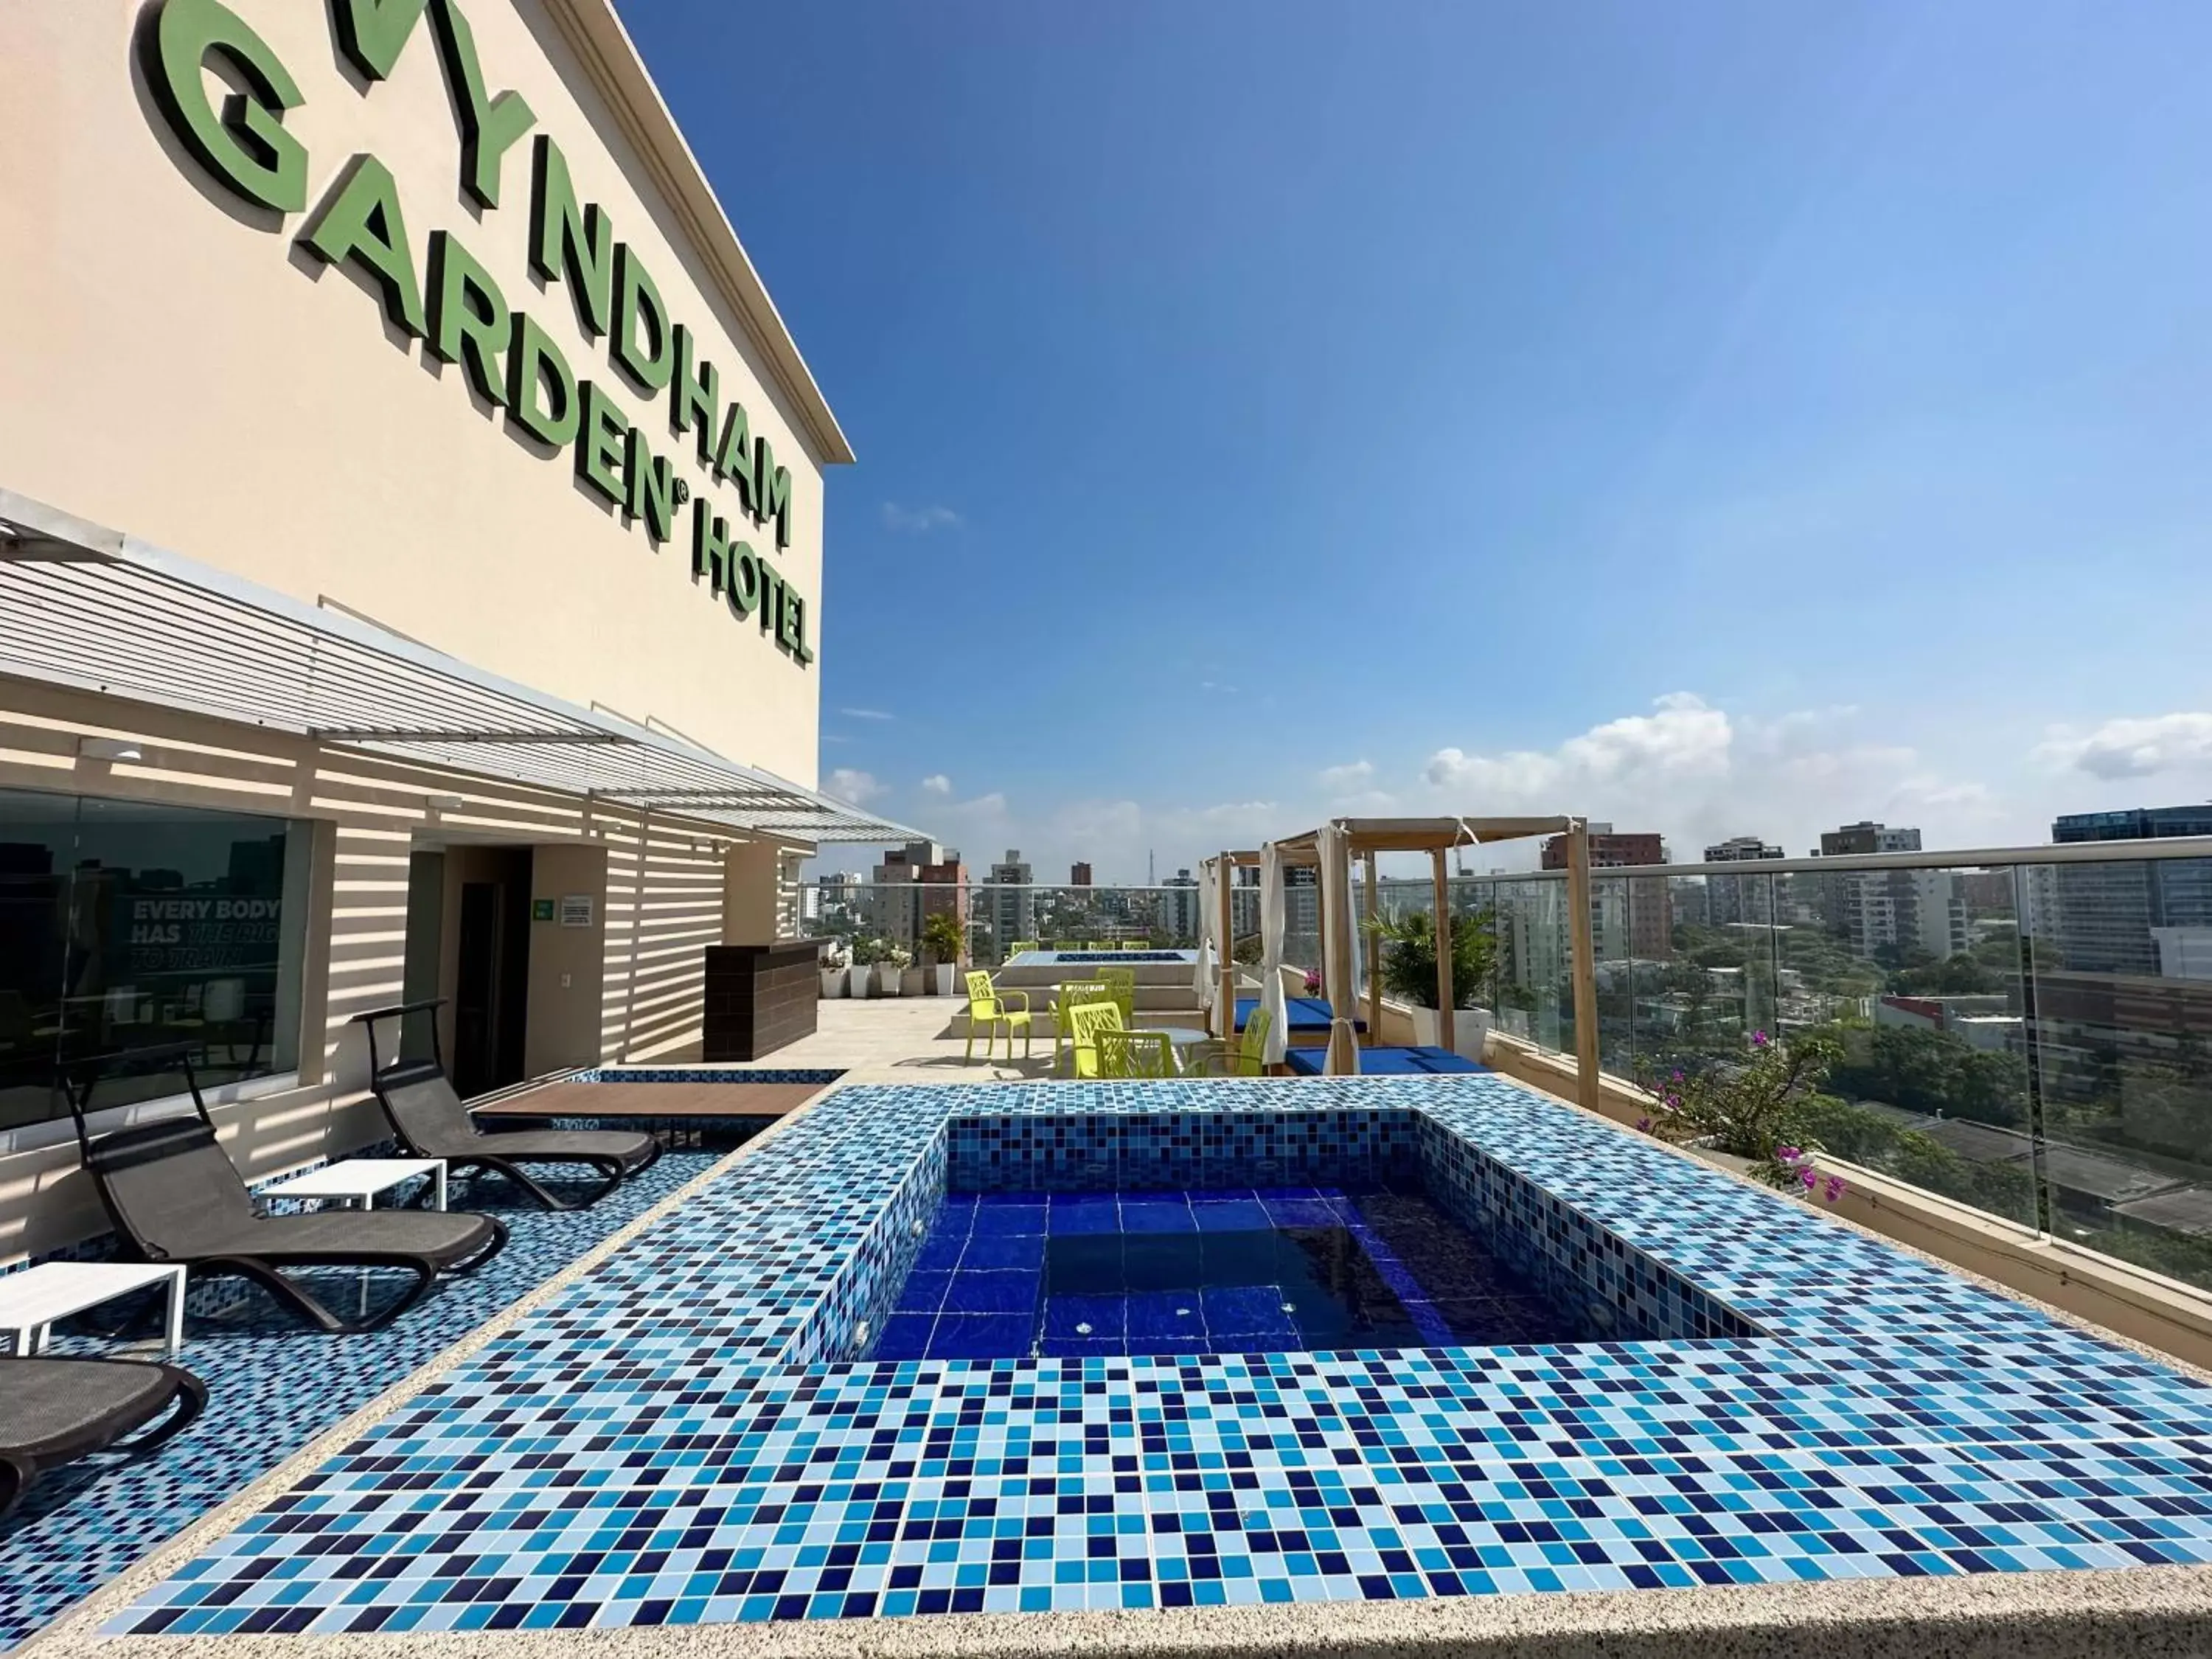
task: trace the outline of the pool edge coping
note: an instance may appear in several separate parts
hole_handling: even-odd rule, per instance
[[[1540,1656],[1547,1659],[1747,1659],[1810,1638],[1844,1659],[1927,1659],[1930,1652],[2021,1659],[2100,1659],[2119,1651],[2138,1659],[2203,1654],[2212,1642],[2212,1565],[1709,1586],[1628,1593],[1615,1590],[1237,1607],[693,1624],[567,1631],[466,1631],[331,1635],[111,1636],[55,1627],[34,1638],[53,1659],[175,1659],[213,1647],[234,1659],[297,1659],[303,1650],[342,1659],[641,1659],[703,1654],[708,1659],[1044,1659],[1045,1656],[1097,1653],[1161,1659],[1408,1659],[1408,1656]],[[1963,1645],[1931,1646],[1946,1637],[1966,1638]]]

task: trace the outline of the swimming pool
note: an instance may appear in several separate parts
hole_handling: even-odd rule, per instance
[[[1498,1076],[842,1088],[738,1158],[726,1172],[238,1524],[159,1557],[160,1577],[99,1613],[111,1635],[481,1632],[563,1627],[1328,1602],[1349,1631],[1364,1602],[1535,1593],[1974,1578],[1983,1593],[1950,1601],[1923,1587],[1912,1616],[1983,1616],[2014,1574],[2212,1562],[2212,1391],[2189,1377]],[[1141,1193],[1403,1188],[1413,1182],[1549,1306],[1568,1309],[1603,1341],[957,1359],[858,1360],[890,1317],[949,1194],[1067,1195]]]
[[[1004,966],[1010,969],[1094,965],[1194,965],[1198,957],[1194,951],[1169,950],[1124,951],[1062,951],[1040,950],[1022,952],[1010,958]]]
[[[1568,1341],[1595,1334],[1575,1310],[1547,1300],[1418,1189],[1302,1188],[949,1194],[866,1357],[878,1360],[1102,1358]]]

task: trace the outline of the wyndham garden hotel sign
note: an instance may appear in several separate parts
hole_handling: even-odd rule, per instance
[[[690,443],[720,496],[698,492],[626,414],[606,381],[578,376],[552,337],[526,313],[511,305],[490,273],[449,230],[433,230],[419,263],[392,173],[371,151],[353,155],[305,220],[295,240],[316,262],[351,266],[368,281],[392,325],[462,373],[534,453],[571,456],[576,477],[659,545],[674,538],[687,506],[694,571],[739,619],[750,617],[800,666],[812,662],[805,600],[731,524],[790,545],[791,479],[738,402],[720,399],[716,367],[700,358],[692,330],[672,317],[648,270],[597,204],[579,200],[563,152],[515,90],[489,94],[469,24],[456,0],[330,0],[337,47],[370,88],[386,77],[420,27],[434,34],[457,117],[460,190],[484,211],[500,209],[509,158],[529,164],[529,263],[548,283],[565,283],[585,337],[605,343],[611,364],[637,396],[665,399],[671,434]],[[153,0],[142,16],[137,45],[146,80],[180,144],[220,185],[250,204],[282,215],[307,210],[310,156],[283,121],[304,97],[285,65],[249,25],[217,0]],[[216,101],[210,69],[237,89]]]

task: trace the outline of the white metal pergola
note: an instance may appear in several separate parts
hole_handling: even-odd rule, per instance
[[[674,736],[521,686],[341,612],[314,607],[0,489],[0,675],[101,693],[481,777],[526,785],[793,843],[926,840],[921,832]]]

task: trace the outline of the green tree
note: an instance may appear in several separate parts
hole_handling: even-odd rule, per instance
[[[2015,1055],[1979,1050],[1943,1032],[1905,1026],[1880,1025],[1850,1035],[1843,1060],[1830,1073],[1830,1084],[1847,1097],[1877,1100],[1924,1114],[1967,1117],[1999,1125],[2018,1125],[2025,1121],[2025,1064]]]
[[[1931,960],[1900,969],[1890,975],[1889,989],[1895,994],[1912,995],[1955,995],[1994,994],[2003,990],[2007,981],[2002,974],[1973,955],[1961,951],[1941,961]]]

